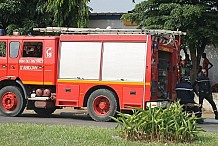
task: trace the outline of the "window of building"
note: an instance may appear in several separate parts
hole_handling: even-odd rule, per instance
[[[23,57],[34,57],[41,58],[42,56],[42,42],[24,42],[23,53]]]
[[[18,55],[20,44],[19,42],[11,42],[10,45],[10,58],[17,58],[18,56]]]
[[[0,57],[6,57],[6,42],[0,42]]]

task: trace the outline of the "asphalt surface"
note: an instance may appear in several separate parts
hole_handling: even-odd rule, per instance
[[[34,111],[24,111],[24,113],[19,117],[6,117],[0,114],[0,123],[30,123],[35,124],[54,125],[67,125],[72,126],[70,125],[77,126],[88,126],[97,127],[112,128],[116,127],[117,123],[115,122],[99,122],[93,121],[89,115],[88,115],[86,110],[74,110],[70,108],[61,110],[58,110],[53,114],[50,116],[45,118],[39,117],[35,113]],[[206,122],[203,124],[199,124],[205,131],[214,133],[218,133],[218,120],[215,120],[211,117],[214,115],[208,114],[206,116],[205,114]]]
[[[105,127],[106,128],[113,128],[118,124],[114,122],[97,122],[93,120],[92,119],[87,113],[87,111],[81,110],[75,110],[68,108],[70,109],[60,110],[55,110],[57,111],[48,117],[40,117],[33,111],[27,110],[29,111],[24,111],[24,112],[21,116],[17,117],[6,117],[0,114],[0,123],[29,123],[36,124],[55,125],[65,125],[84,126]]]

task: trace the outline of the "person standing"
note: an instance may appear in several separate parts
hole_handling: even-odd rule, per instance
[[[206,54],[207,53],[203,53],[202,55],[203,61],[202,69],[206,69],[207,73],[208,76],[208,70],[212,68],[213,66],[213,64],[207,59]],[[210,65],[210,66],[209,67],[209,65]]]
[[[215,119],[218,119],[218,114],[216,105],[214,101],[213,102],[212,93],[210,81],[207,75],[207,71],[206,69],[202,69],[201,71],[201,75],[198,77],[197,78],[193,84],[193,88],[195,93],[199,96],[200,112],[202,113],[203,100],[205,99],[209,102],[213,109],[213,111],[215,115]],[[198,85],[198,92],[196,89],[196,85]]]

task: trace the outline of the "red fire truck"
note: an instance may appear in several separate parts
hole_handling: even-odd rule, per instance
[[[59,36],[0,36],[0,112],[6,116],[19,116],[25,110],[34,110],[38,115],[45,116],[52,114],[56,109],[60,109],[66,107],[72,107],[77,108],[86,107],[90,116],[97,121],[109,121],[111,116],[115,115],[116,111],[125,110],[129,110],[133,107],[146,109],[147,106],[161,106],[165,107],[170,102],[175,100],[175,85],[178,79],[178,69],[180,45],[180,37],[183,33],[179,31],[151,30],[130,29],[88,29],[47,27],[49,28],[35,28],[35,30],[47,32],[58,32],[63,33]]]

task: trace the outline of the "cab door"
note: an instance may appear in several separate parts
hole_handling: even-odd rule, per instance
[[[19,56],[19,52],[21,45],[22,41],[20,40],[8,40],[8,47],[9,45],[8,51],[7,62],[8,60],[7,71],[7,76],[19,77],[18,76],[18,72],[19,68],[18,64]]]
[[[7,40],[0,40],[0,79],[7,75],[7,52],[6,54],[7,50]]]
[[[19,60],[19,76],[24,84],[44,85],[43,84],[43,78],[44,74],[43,67],[44,69],[44,64],[42,56],[43,41],[41,40],[28,41],[30,40],[26,41],[23,41],[23,46],[21,50],[21,57]]]

